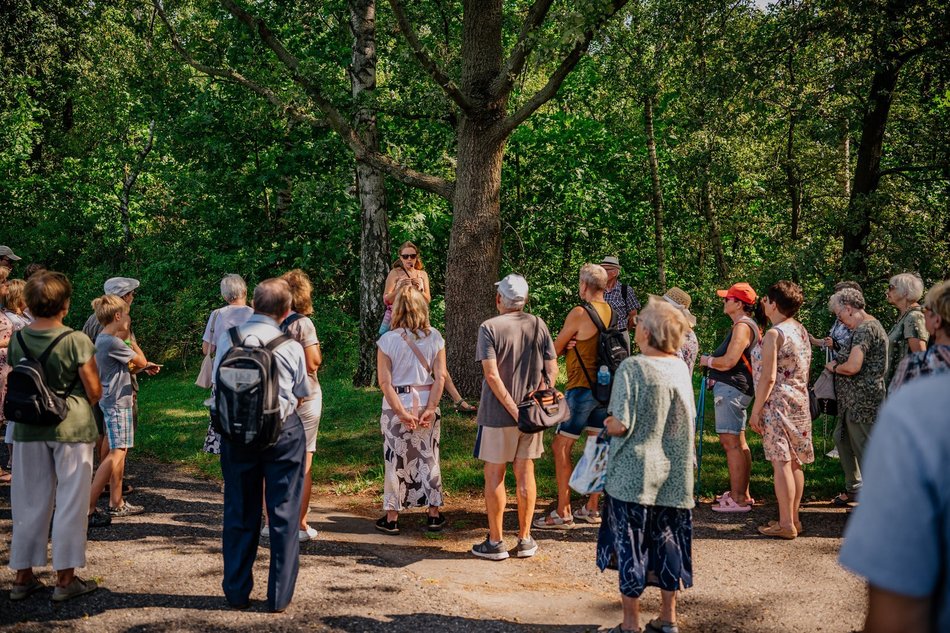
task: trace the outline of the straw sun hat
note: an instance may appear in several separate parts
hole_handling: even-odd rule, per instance
[[[671,287],[661,298],[678,309],[679,309],[686,319],[691,328],[695,327],[697,320],[689,310],[691,303],[691,299],[690,295],[678,287]]]

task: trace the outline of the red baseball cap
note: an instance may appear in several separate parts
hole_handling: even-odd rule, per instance
[[[746,304],[751,305],[755,303],[757,295],[753,288],[747,283],[736,283],[727,290],[717,290],[716,293],[719,297],[736,299]]]

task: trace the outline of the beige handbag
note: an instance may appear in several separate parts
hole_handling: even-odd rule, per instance
[[[195,384],[204,389],[210,389],[212,382],[212,374],[213,360],[215,353],[215,347],[212,343],[209,348],[209,353],[204,356]],[[210,332],[212,341],[214,340],[214,336],[216,321],[219,312],[216,309],[212,315]]]

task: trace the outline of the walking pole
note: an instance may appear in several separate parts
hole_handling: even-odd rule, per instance
[[[696,493],[697,497],[701,482],[701,470],[703,449],[704,419],[706,392],[707,387],[708,369],[704,369],[702,375],[700,386],[700,391],[698,400],[696,425],[697,429],[696,435],[698,436],[697,463],[697,472]]]

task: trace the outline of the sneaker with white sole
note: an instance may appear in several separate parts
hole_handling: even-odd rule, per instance
[[[260,531],[260,536],[261,540],[265,541],[269,541],[270,536],[269,529],[269,525],[263,525]]]
[[[534,556],[538,549],[538,543],[530,536],[524,539],[519,538],[517,547],[516,548],[516,556],[520,558],[525,558]]]
[[[471,553],[475,556],[486,559],[499,561],[509,558],[509,554],[506,549],[503,541],[493,544],[488,536],[483,542],[475,545],[471,549]]]
[[[317,530],[308,525],[306,530],[300,529],[298,530],[299,542],[305,542],[310,541],[316,539],[319,533]]]
[[[52,601],[57,602],[65,601],[73,598],[93,592],[98,588],[96,581],[92,580],[84,581],[77,576],[65,587],[56,586],[53,592]]]
[[[112,518],[121,517],[125,517],[137,515],[144,513],[145,511],[144,506],[137,506],[124,501],[120,507],[109,507],[107,512]]]

